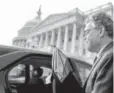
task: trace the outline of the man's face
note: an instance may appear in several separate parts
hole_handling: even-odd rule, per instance
[[[38,75],[38,73],[35,69],[33,72],[33,77],[39,76]]]
[[[99,28],[95,26],[95,24],[91,21],[87,23],[85,27],[84,33],[86,48],[91,52],[96,52],[99,46],[100,42],[99,29]]]

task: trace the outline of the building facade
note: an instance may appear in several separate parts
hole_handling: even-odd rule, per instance
[[[87,18],[92,16],[92,15],[101,11],[105,12],[111,16],[112,18],[113,16],[113,7],[111,3],[108,3],[108,4],[101,6],[98,7],[94,9],[92,9],[86,12],[82,12],[77,8],[74,9],[68,12],[64,13],[57,14],[53,14],[49,15],[46,19],[42,20],[41,19],[41,8],[37,13],[38,15],[32,20],[28,21],[18,32],[18,36],[13,39],[13,45],[18,47],[34,49],[47,52],[52,52],[52,47],[50,46],[55,46],[60,49],[67,55],[73,57],[77,59],[83,60],[91,64],[95,54],[88,52],[86,48],[83,40],[84,24]]]

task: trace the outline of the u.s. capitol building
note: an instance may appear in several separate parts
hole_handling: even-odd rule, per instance
[[[74,9],[68,12],[64,13],[57,14],[53,14],[49,15],[46,19],[42,20],[41,19],[41,9],[37,12],[37,16],[32,20],[28,21],[18,32],[18,36],[13,39],[13,45],[16,46],[20,47],[27,48],[35,49],[48,52],[51,52],[52,47],[51,49],[50,45],[54,45],[56,46],[64,52],[69,55],[75,56],[78,57],[91,57],[92,55],[92,53],[89,53],[86,49],[85,45],[83,41],[83,35],[84,27],[84,23],[87,17],[91,17],[91,15],[100,11],[103,11],[107,13],[111,16],[113,16],[113,7],[111,3],[108,3],[108,4],[101,6],[98,7],[94,9],[92,9],[86,12],[82,12],[77,8]]]

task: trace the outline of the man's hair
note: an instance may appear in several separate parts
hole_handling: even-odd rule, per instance
[[[37,68],[38,75],[39,77],[42,76],[43,72],[43,69],[39,67],[40,68]]]
[[[38,76],[37,74],[38,77],[42,76],[43,72],[43,69],[39,67],[37,68],[33,68],[35,69],[33,70],[38,72]]]
[[[98,13],[92,16],[92,20],[94,21],[95,25],[99,27],[102,26],[106,29],[104,30],[107,31],[108,36],[111,38],[113,38],[113,21],[110,16],[103,12],[99,12],[101,13]]]

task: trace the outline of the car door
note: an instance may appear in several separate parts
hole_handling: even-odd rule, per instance
[[[0,57],[0,61],[2,61],[5,63],[1,66],[0,67],[0,93],[14,93],[10,90],[11,88],[11,87],[9,83],[11,83],[7,80],[9,80],[9,75],[12,70],[17,66],[21,64],[27,65],[31,65],[38,66],[44,65],[48,67],[51,67],[51,56],[46,54],[42,54],[38,53],[40,54],[35,53],[23,52],[17,52],[15,53],[5,55],[7,56]],[[17,81],[22,82],[18,80],[20,80],[20,77],[17,77],[17,75],[14,81]],[[25,84],[26,78],[27,80],[26,75],[28,74],[24,73],[25,74],[24,79],[25,77],[24,82]],[[29,74],[30,76],[30,70],[31,69],[27,70]],[[28,69],[27,68],[26,65],[24,68]],[[22,78],[21,76],[21,80],[23,81]],[[0,64],[2,64],[1,62]],[[11,80],[11,76],[10,79]],[[13,81],[13,77],[12,79]]]

